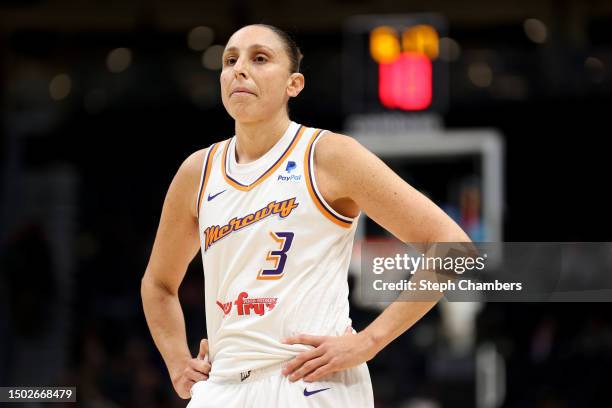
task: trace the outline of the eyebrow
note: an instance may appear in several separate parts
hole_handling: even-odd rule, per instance
[[[260,44],[254,44],[248,47],[250,48],[247,49],[254,49],[261,48],[265,49],[274,54],[274,51],[270,48],[264,45]],[[224,50],[224,52],[237,51],[238,49],[237,47],[233,46],[230,47]]]

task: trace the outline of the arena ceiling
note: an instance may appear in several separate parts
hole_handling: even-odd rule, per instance
[[[341,21],[354,14],[434,12],[443,13],[454,26],[472,26],[518,23],[533,16],[544,21],[560,20],[567,21],[570,28],[592,18],[612,18],[612,2],[603,0],[563,0],[559,1],[525,0],[500,1],[474,0],[453,1],[447,0],[308,0],[236,0],[222,1],[176,0],[6,0],[0,3],[0,31],[6,31],[34,29],[65,32],[76,31],[129,31],[143,26],[152,27],[162,31],[182,31],[198,25],[207,25],[222,33],[228,32],[237,26],[252,22],[266,22],[290,28],[294,27],[307,31],[324,31],[337,30]]]

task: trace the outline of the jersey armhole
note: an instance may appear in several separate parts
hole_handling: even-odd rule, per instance
[[[324,216],[337,225],[344,228],[350,228],[355,220],[359,217],[359,214],[353,218],[345,216],[335,211],[323,197],[317,186],[314,169],[314,160],[315,146],[322,136],[327,130],[316,129],[311,138],[306,149],[304,161],[307,188],[312,199],[315,205]]]
[[[218,143],[215,143],[208,148],[203,162],[199,185],[197,197],[196,202],[196,217],[199,221],[199,216],[204,194],[205,193],[206,185],[210,177],[212,163],[212,159],[218,147]]]

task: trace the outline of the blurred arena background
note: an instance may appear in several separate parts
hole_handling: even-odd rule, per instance
[[[0,385],[76,385],[80,407],[183,407],[187,404],[174,393],[164,365],[149,334],[141,307],[140,285],[155,234],[165,192],[179,165],[190,153],[233,134],[233,122],[221,104],[218,81],[221,51],[230,34],[242,25],[262,21],[293,32],[304,54],[305,91],[289,104],[293,121],[354,135],[456,219],[476,241],[610,241],[609,148],[612,95],[612,3],[598,0],[430,1],[313,0],[308,2],[268,0],[214,2],[123,0],[16,0],[0,2],[0,134],[2,138],[0,224]],[[612,357],[612,325],[608,303],[449,303],[440,305],[369,363],[378,407],[428,408],[441,407],[582,407],[607,405]],[[417,86],[430,81],[417,101],[384,94],[382,65],[392,47],[427,55]],[[197,255],[180,290],[190,345],[195,354],[200,338],[205,337],[202,264]],[[363,329],[380,311],[352,297],[354,328]],[[379,236],[382,232],[364,218],[358,241]],[[372,32],[382,27],[382,48],[377,50]],[[351,285],[359,274],[352,269]]]

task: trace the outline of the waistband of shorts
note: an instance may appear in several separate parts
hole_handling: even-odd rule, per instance
[[[277,374],[280,375],[282,370],[287,362],[282,362],[280,363],[276,363],[272,365],[258,369],[244,371],[234,375],[220,377],[212,375],[209,380],[216,383],[223,383],[240,384],[247,383],[266,378]]]

